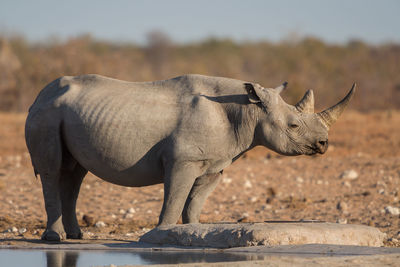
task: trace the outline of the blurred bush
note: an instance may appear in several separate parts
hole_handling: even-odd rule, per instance
[[[273,87],[285,81],[289,81],[289,89],[282,95],[290,103],[295,103],[307,89],[314,89],[318,109],[334,103],[344,95],[355,81],[358,85],[357,94],[351,106],[361,111],[369,111],[375,109],[400,108],[400,44],[389,44],[374,46],[358,41],[352,41],[344,45],[328,44],[314,38],[306,38],[299,40],[288,40],[276,43],[266,41],[237,43],[227,39],[207,39],[200,42],[185,44],[174,44],[163,32],[151,32],[148,36],[148,42],[145,46],[129,43],[118,43],[96,40],[89,35],[85,35],[65,41],[52,39],[39,43],[30,43],[22,37],[0,37],[0,111],[26,111],[39,91],[48,83],[62,75],[77,75],[87,73],[95,73],[120,79],[135,81],[144,81],[169,78],[188,73],[222,76],[257,82],[266,87]]]

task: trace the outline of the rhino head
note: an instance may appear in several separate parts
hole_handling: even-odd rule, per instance
[[[338,118],[347,106],[355,91],[355,83],[352,87],[347,95],[337,104],[319,113],[314,113],[314,96],[312,90],[308,90],[300,101],[295,105],[289,105],[281,98],[280,92],[288,86],[286,82],[276,88],[264,88],[257,84],[246,84],[246,88],[250,102],[254,103],[261,107],[255,134],[258,143],[284,155],[312,155],[318,153],[324,154],[328,147],[328,131],[331,126]]]

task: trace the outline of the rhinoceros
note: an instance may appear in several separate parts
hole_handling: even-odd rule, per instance
[[[76,203],[82,181],[88,171],[106,181],[123,186],[138,187],[164,183],[164,200],[159,220],[159,225],[175,224],[181,215],[183,223],[198,223],[203,203],[219,182],[223,170],[249,149],[260,145],[284,155],[311,155],[326,152],[328,145],[328,130],[346,107],[354,92],[354,85],[345,98],[335,105],[319,113],[314,113],[314,99],[312,90],[308,90],[300,101],[294,106],[284,102],[280,95],[287,82],[275,88],[265,88],[256,83],[226,78],[197,75],[185,75],[167,80],[151,82],[128,82],[97,75],[83,75],[74,77],[67,76],[54,80],[42,90],[31,107],[26,121],[25,136],[35,173],[40,175],[47,217],[47,227],[41,238],[46,240],[77,239],[83,237],[76,216]]]

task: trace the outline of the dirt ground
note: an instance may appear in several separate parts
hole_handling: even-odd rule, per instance
[[[377,227],[387,234],[386,246],[400,246],[400,216],[398,212],[400,205],[400,111],[383,111],[364,114],[348,110],[331,129],[329,150],[324,155],[289,157],[280,156],[264,148],[257,148],[249,152],[224,171],[222,182],[207,200],[201,216],[201,222],[242,221],[257,222],[269,220],[312,220],[369,225]],[[0,114],[0,244],[11,244],[26,239],[39,239],[44,230],[46,217],[44,209],[40,180],[34,177],[24,139],[24,126],[25,114]],[[163,186],[159,185],[140,188],[122,187],[105,182],[90,174],[84,180],[78,201],[77,214],[86,239],[137,240],[142,234],[155,226],[157,222],[163,199]]]

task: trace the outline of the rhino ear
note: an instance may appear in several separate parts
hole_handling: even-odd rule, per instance
[[[245,88],[247,92],[249,100],[252,103],[260,103],[261,101],[261,100],[257,94],[255,87],[252,83],[245,83]]]
[[[288,82],[285,82],[283,83],[277,87],[273,89],[276,90],[279,94],[284,90],[285,90],[288,84]]]

